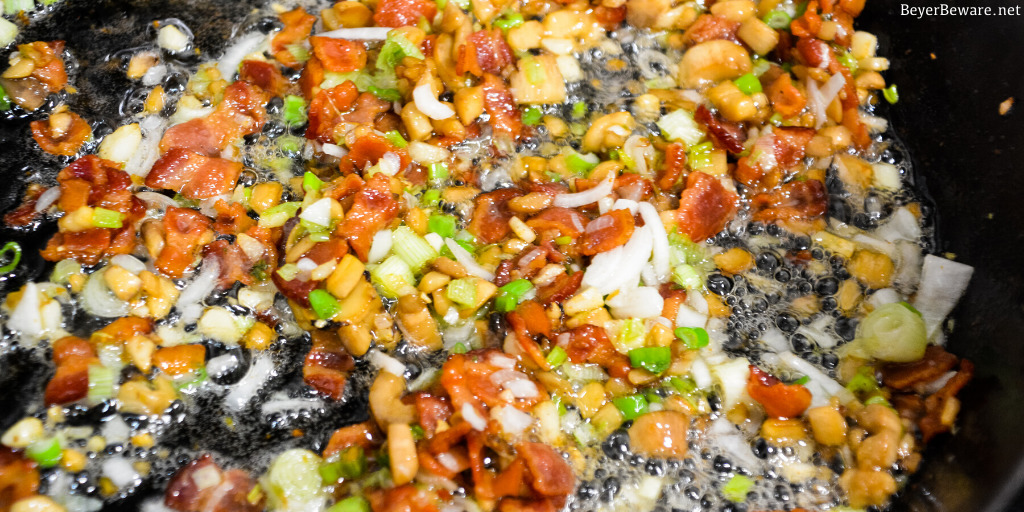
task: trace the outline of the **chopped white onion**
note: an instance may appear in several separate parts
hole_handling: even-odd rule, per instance
[[[624,290],[606,302],[611,309],[612,314],[617,318],[652,318],[660,316],[664,305],[664,300],[657,288],[648,286]]]
[[[789,343],[786,337],[778,327],[771,327],[761,335],[760,341],[774,352],[786,352],[789,348]]]
[[[399,156],[393,152],[386,152],[380,159],[377,164],[380,170],[380,172],[388,176],[395,176],[401,169],[401,160]]]
[[[534,420],[532,416],[511,406],[501,406],[492,410],[492,416],[500,425],[503,431],[514,436],[518,436],[531,426]]]
[[[238,357],[233,353],[229,352],[210,359],[207,363],[206,368],[207,372],[211,377],[218,378],[222,377],[233,371],[238,367],[240,362]]]
[[[193,482],[200,492],[206,489],[214,487],[220,484],[222,480],[221,473],[214,465],[206,465],[201,467],[192,473],[191,478]]]
[[[461,412],[463,417],[475,430],[482,431],[486,429],[487,425],[487,419],[480,414],[473,405],[467,402],[462,405]]]
[[[712,377],[709,369],[706,363],[702,357],[697,357],[691,366],[690,371],[695,383],[699,389],[709,389],[713,383]]]
[[[340,146],[333,144],[327,143],[321,144],[321,150],[323,153],[334,157],[341,158],[347,155],[347,150]]]
[[[816,387],[830,396],[835,396],[839,398],[841,403],[845,404],[857,398],[841,384],[834,380],[814,366],[791,352],[786,351],[779,353],[780,360],[791,369],[801,373],[811,379],[805,385],[812,393],[814,405],[823,405],[828,402],[828,397],[821,397],[815,393]],[[820,402],[824,398],[824,403]]]
[[[109,260],[112,265],[117,265],[134,274],[138,274],[146,269],[146,264],[133,256],[125,254],[119,254],[121,255],[116,255]]]
[[[443,452],[436,455],[435,457],[438,463],[439,463],[443,466],[450,471],[454,472],[458,472],[460,470],[460,466],[455,456],[448,452]]]
[[[246,256],[251,261],[257,261],[262,257],[266,250],[266,247],[258,240],[244,233],[239,233],[236,237],[236,242]]]
[[[750,400],[747,391],[747,384],[749,376],[749,361],[745,358],[736,358],[711,366],[709,371],[718,384],[721,392],[723,410],[727,412],[741,402]]]
[[[368,359],[370,363],[381,370],[392,374],[398,377],[404,378],[406,367],[402,362],[378,350],[374,350],[368,353]]]
[[[867,302],[874,307],[877,308],[883,305],[900,302],[904,299],[899,292],[892,288],[884,288],[876,291],[868,297]]]
[[[254,357],[248,372],[236,383],[225,397],[225,406],[235,411],[243,409],[262,387],[274,374],[274,363],[269,355],[258,354]]]
[[[504,385],[504,390],[508,391],[514,398],[534,398],[539,396],[539,392],[536,385],[532,381],[525,379],[516,379],[508,381]]]
[[[259,32],[253,32],[235,40],[231,47],[227,48],[217,64],[218,70],[225,79],[232,80],[235,75],[238,71],[240,65],[246,56],[258,51],[262,45],[267,41],[267,36]]]
[[[31,338],[36,338],[41,335],[43,327],[42,317],[40,313],[40,302],[37,284],[29,281],[25,286],[22,296],[14,310],[11,313],[10,318],[7,323],[7,327],[14,331],[20,331],[22,335]]]
[[[87,312],[95,316],[113,318],[129,315],[129,305],[115,296],[106,285],[103,275],[107,270],[103,269],[90,275],[81,293],[82,305]]]
[[[388,33],[393,29],[386,27],[363,27],[361,28],[343,28],[317,34],[316,35],[320,37],[354,40],[383,40],[387,39]]]
[[[439,252],[444,245],[444,239],[439,234],[431,232],[424,235],[424,238],[430,245],[434,250]]]
[[[609,173],[603,181],[596,186],[584,191],[575,193],[567,193],[556,195],[553,201],[554,206],[569,208],[574,208],[592,204],[609,195],[613,191],[614,185],[614,173]]]
[[[653,245],[652,248],[652,262],[659,282],[665,282],[669,279],[671,271],[670,262],[670,246],[666,230],[661,218],[656,209],[651,203],[644,201],[639,204],[638,210],[645,224],[651,231]]]
[[[690,327],[705,328],[709,317],[705,314],[699,312],[687,305],[681,304],[678,309],[675,324],[678,327]]]
[[[489,357],[488,361],[493,365],[505,369],[512,369],[515,367],[516,361],[515,359],[502,355],[496,352],[492,352]]]
[[[377,232],[374,236],[368,256],[368,259],[367,263],[375,263],[385,258],[391,250],[392,242],[392,234],[391,230],[386,229]]]
[[[104,461],[101,465],[102,474],[106,477],[118,488],[123,488],[134,485],[142,479],[127,459],[122,457],[113,457]]]
[[[953,309],[966,290],[974,270],[971,266],[932,255],[925,255],[920,284],[913,305],[921,313],[926,325],[929,340],[941,332],[941,324]]]
[[[326,227],[330,226],[332,199],[326,197],[316,201],[308,206],[305,207],[299,217],[301,220],[321,226]]]
[[[46,210],[58,200],[61,194],[60,186],[54,186],[45,191],[37,198],[34,211],[38,213]]]
[[[179,309],[192,304],[197,304],[213,292],[216,287],[220,272],[219,264],[215,258],[205,258],[199,271],[194,277],[192,281],[183,289],[176,304]]]
[[[465,268],[468,273],[487,281],[493,281],[495,277],[493,273],[480,266],[469,252],[452,239],[445,239],[445,244],[454,255],[456,260]]]
[[[166,65],[162,64],[155,65],[146,70],[141,79],[142,84],[146,86],[151,87],[158,85],[164,79],[167,74],[168,69]]]
[[[413,98],[417,109],[432,119],[437,120],[442,120],[447,119],[455,115],[455,111],[451,107],[440,102],[434,94],[429,82],[423,82],[414,88],[413,93]]]

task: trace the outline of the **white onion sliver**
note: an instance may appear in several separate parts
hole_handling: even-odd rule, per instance
[[[322,409],[325,405],[323,401],[318,399],[287,399],[283,400],[277,400],[266,402],[261,408],[263,415],[270,415],[286,411],[308,411]]]
[[[317,34],[316,35],[320,37],[354,40],[385,40],[392,29],[387,27],[363,27],[361,28],[343,28]]]
[[[247,373],[232,388],[225,398],[225,405],[232,410],[242,410],[260,389],[274,373],[274,364],[270,356],[266,355],[256,355]]]
[[[841,384],[819,370],[818,368],[797,356],[791,352],[786,351],[779,353],[780,360],[790,368],[807,376],[810,380],[809,384],[812,382],[820,386],[822,390],[830,395],[838,397],[843,405],[857,398]]]
[[[668,280],[671,271],[670,262],[670,247],[667,232],[655,207],[650,202],[640,202],[638,209],[642,218],[651,231],[653,244],[652,251],[652,261],[655,271],[660,282],[664,282]]]
[[[459,472],[460,467],[456,458],[451,453],[447,452],[443,452],[436,455],[435,457],[438,463],[439,463],[447,469],[453,472]]]
[[[463,265],[468,273],[487,281],[493,281],[495,277],[493,273],[480,266],[469,252],[454,240],[449,238],[445,240],[445,244],[453,254],[458,262]]]
[[[525,379],[516,379],[508,381],[503,385],[504,389],[511,393],[516,398],[533,398],[539,396],[539,392],[536,385],[532,381]]]
[[[595,255],[583,278],[584,287],[594,287],[604,295],[616,290],[628,287],[634,287],[638,284],[642,270],[650,258],[653,243],[650,234],[651,227],[645,226],[636,229],[628,242],[624,245],[606,252]],[[609,256],[602,258],[605,253]]]
[[[374,236],[367,259],[369,263],[375,263],[385,258],[390,251],[392,246],[392,234],[391,230],[386,229],[377,232]]]
[[[373,365],[386,372],[399,377],[404,377],[406,367],[402,362],[378,350],[373,350],[368,354],[369,360]]]
[[[188,285],[182,291],[176,304],[180,308],[193,304],[197,304],[213,292],[216,287],[220,272],[219,264],[215,258],[208,258],[204,260],[199,272]]]
[[[333,144],[328,143],[324,143],[321,147],[322,152],[328,155],[340,158],[344,157],[347,153],[346,149],[340,146]]]
[[[237,39],[235,43],[226,50],[217,65],[222,76],[230,80],[234,77],[237,72],[239,67],[245,56],[257,51],[266,39],[266,35],[259,32],[254,32]]]
[[[646,286],[624,291],[607,301],[607,305],[611,307],[613,315],[617,318],[652,318],[660,316],[664,305],[664,300],[656,287]]]
[[[134,274],[138,274],[146,269],[146,265],[144,263],[133,256],[125,254],[119,254],[121,255],[116,255],[110,259],[110,263],[121,267]]]
[[[388,176],[395,176],[401,169],[401,160],[399,156],[393,152],[386,152],[381,158],[378,163],[379,168],[382,173]]]
[[[925,322],[929,340],[941,332],[941,325],[943,321],[950,313],[966,290],[974,270],[971,266],[932,255],[925,255],[921,278],[921,283],[913,304],[921,313]]]
[[[36,283],[30,281],[25,286],[21,299],[15,308],[11,313],[9,321],[7,323],[7,327],[14,331],[20,331],[22,335],[34,338],[40,335],[43,328],[38,288]]]
[[[156,192],[148,191],[143,191],[136,193],[136,197],[153,207],[153,206],[165,208],[168,207],[175,207],[179,204],[172,198]]]
[[[325,197],[314,202],[304,208],[299,218],[306,221],[326,228],[330,225],[332,200]]]
[[[521,435],[533,422],[532,416],[511,406],[501,406],[493,410],[493,415],[499,423],[504,431],[514,436]]]
[[[515,359],[496,353],[492,353],[489,357],[489,362],[494,365],[500,367],[504,369],[513,369],[516,363]]]
[[[101,466],[102,474],[108,478],[116,487],[121,488],[127,487],[136,483],[140,480],[140,476],[134,469],[132,465],[126,458],[120,457],[113,457],[103,462]]]
[[[605,179],[598,185],[582,192],[560,194],[554,197],[553,203],[555,206],[567,208],[574,208],[592,204],[609,195],[612,191],[614,187],[614,177],[613,173],[609,173]]]
[[[37,198],[34,210],[38,213],[46,210],[58,200],[61,194],[60,186],[54,186],[45,191]]]
[[[110,318],[125,316],[129,313],[129,307],[127,303],[114,296],[105,283],[103,276],[106,269],[91,274],[81,293],[82,304],[86,311],[95,316]]]
[[[475,430],[482,431],[486,429],[487,425],[487,420],[476,410],[474,406],[469,403],[464,403],[461,409],[462,416]]]
[[[455,115],[454,109],[440,102],[434,95],[429,83],[422,83],[413,89],[413,98],[416,106],[422,113],[435,120],[442,120],[447,119]]]
[[[210,376],[217,378],[224,376],[238,367],[239,363],[238,357],[234,354],[229,352],[212,358],[208,361],[206,366],[207,372]]]

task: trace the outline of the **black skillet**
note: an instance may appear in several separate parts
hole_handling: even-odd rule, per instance
[[[1024,15],[1004,0],[991,0],[987,7],[1009,6],[1014,14],[979,17],[903,15],[905,3],[870,1],[857,26],[879,35],[882,53],[893,63],[886,80],[899,85],[900,101],[886,110],[895,131],[909,150],[920,185],[933,199],[940,242],[935,251],[955,253],[958,260],[977,267],[972,284],[954,315],[956,324],[948,343],[954,352],[975,361],[977,368],[976,380],[963,392],[958,434],[937,439],[928,450],[924,465],[892,508],[896,510],[967,512],[1024,511],[1024,381],[1024,257],[1024,111]],[[79,60],[76,81],[84,91],[70,99],[73,109],[99,125],[117,118],[119,101],[100,103],[91,98],[110,97],[110,91],[127,91],[130,85],[109,54],[154,40],[147,26],[152,20],[180,17],[197,35],[197,47],[213,52],[220,50],[234,23],[250,14],[248,3],[225,0],[143,0],[105,1],[64,0],[56,14],[31,27],[23,40],[64,39]],[[28,152],[27,120],[0,120],[0,173],[9,184],[0,188],[0,212],[12,208],[24,187],[20,184],[30,172],[51,180],[61,161],[40,159],[37,152]],[[13,412],[0,419],[0,428],[19,418],[19,400],[11,388],[30,368],[0,376],[0,409]],[[42,273],[42,262],[30,256],[16,279],[0,282],[1,294]],[[0,228],[0,239],[18,239],[28,248],[39,247],[53,227],[28,236]],[[1001,116],[999,104],[1011,97],[1022,103]],[[913,7],[942,7],[937,1]]]

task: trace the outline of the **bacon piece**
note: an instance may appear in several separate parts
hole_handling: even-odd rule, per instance
[[[571,468],[558,452],[545,444],[530,442],[523,442],[516,445],[516,450],[525,462],[532,477],[531,485],[536,492],[543,496],[550,497],[564,497],[573,492],[575,485],[575,478]]]
[[[753,219],[761,222],[796,219],[811,220],[821,217],[826,213],[828,196],[824,185],[820,180],[809,179],[804,181],[796,181],[784,184],[781,188],[769,193],[756,194],[751,201],[751,206],[755,211]]]
[[[707,41],[723,39],[739,43],[736,34],[741,24],[723,17],[709,14],[703,14],[683,33],[683,43],[689,45],[695,45]]]
[[[370,132],[361,135],[354,141],[349,143],[349,152],[339,164],[339,170],[344,174],[351,173],[358,170],[362,170],[376,163],[388,152],[396,154],[400,158],[399,169],[407,168],[411,161],[406,150],[396,147],[381,135]]]
[[[957,366],[958,358],[941,347],[936,345],[929,345],[922,359],[908,363],[887,364],[881,368],[882,380],[885,385],[895,389],[906,390],[918,385],[926,384],[934,381]]]
[[[392,103],[377,97],[376,95],[367,92],[359,95],[354,104],[352,111],[343,115],[342,120],[347,123],[366,124],[366,125],[375,124],[379,117],[383,114],[392,109]]]
[[[466,40],[466,44],[459,48],[456,70],[456,74],[461,75],[467,72],[479,77],[486,73],[498,75],[508,66],[514,62],[514,56],[503,35],[499,29],[495,28],[490,30],[481,30],[473,33]]]
[[[205,117],[190,120],[167,129],[160,141],[160,151],[165,153],[175,149],[182,149],[208,156],[218,156],[227,146],[245,135],[255,133],[261,130],[266,118],[265,105],[267,101],[266,94],[256,86],[246,81],[237,81],[225,88],[224,97],[212,113]]]
[[[186,344],[160,348],[153,355],[153,364],[164,373],[172,377],[177,377],[191,373],[205,366],[206,347],[201,344]]]
[[[972,362],[966,359],[961,361],[958,372],[938,391],[924,399],[924,416],[919,422],[923,442],[927,442],[936,435],[950,430],[952,425],[943,419],[947,414],[947,409],[957,393],[973,378],[974,366]]]
[[[208,244],[203,249],[203,256],[217,259],[220,272],[218,283],[219,289],[228,289],[237,281],[247,286],[254,284],[255,280],[251,273],[252,265],[246,255],[238,245],[234,245],[226,240],[220,239]]]
[[[397,216],[399,205],[390,189],[390,179],[384,175],[379,173],[372,176],[354,197],[353,205],[346,214],[338,232],[347,239],[353,250],[362,261],[367,260],[373,236],[381,229],[385,227]]]
[[[334,136],[334,128],[342,119],[342,114],[349,111],[359,94],[355,84],[350,81],[347,81],[330,89],[320,90],[313,99],[310,104],[308,112],[309,123],[305,134],[306,138],[315,139],[321,142],[334,144],[338,142]]]
[[[627,13],[627,6],[623,5],[616,7],[608,7],[603,5],[599,5],[593,8],[594,17],[603,28],[608,31],[613,31],[620,26],[622,22],[626,19]]]
[[[793,85],[791,77],[788,73],[783,73],[769,85],[767,92],[770,101],[774,109],[785,118],[790,118],[798,114],[806,107],[807,99],[803,93]]]
[[[271,275],[272,280],[280,292],[288,299],[293,301],[306,308],[311,307],[308,299],[310,292],[318,286],[319,282],[311,280],[303,281],[297,278],[290,280],[286,280],[281,277],[279,273],[275,271]]]
[[[307,354],[303,366],[303,379],[306,384],[334,400],[342,400],[348,375],[355,365],[353,357],[349,355],[335,331],[317,330],[312,332],[313,346]]]
[[[420,425],[424,430],[425,435],[428,439],[433,436],[439,423],[443,421],[448,422],[454,411],[447,398],[442,396],[437,396],[424,392],[415,393],[414,400]]]
[[[507,205],[508,201],[523,194],[518,189],[506,188],[478,195],[475,201],[475,208],[467,230],[475,235],[480,243],[487,244],[494,243],[506,237],[511,230],[508,223],[513,216]]]
[[[155,266],[163,275],[174,279],[181,278],[194,261],[205,241],[212,239],[213,234],[210,228],[210,219],[198,212],[190,209],[174,207],[168,207],[163,220],[163,224],[166,240],[163,248],[157,258]]]
[[[99,206],[129,215],[133,221],[145,214],[145,207],[141,202],[133,199],[129,189],[132,183],[128,174],[118,168],[117,164],[100,158],[94,155],[86,155],[73,162],[58,173],[57,180],[61,187],[61,196],[58,201],[58,206],[66,212],[71,212],[82,206]],[[136,211],[136,205],[142,206],[141,211]]]
[[[816,133],[814,129],[810,128],[794,127],[777,127],[773,129],[774,141],[774,154],[778,165],[783,169],[787,169],[791,168],[803,160],[807,145]]]
[[[279,17],[285,27],[275,35],[271,43],[271,50],[275,59],[283,65],[292,68],[297,68],[300,63],[288,49],[290,45],[299,43],[309,35],[316,21],[316,17],[307,13],[301,6],[283,13]]]
[[[650,180],[636,173],[625,173],[615,178],[614,189],[619,197],[636,201],[641,201],[649,199],[653,196],[654,190],[653,185]]]
[[[416,25],[421,17],[425,18],[428,22],[432,21],[438,11],[435,2],[428,0],[382,0],[377,5],[373,18],[376,25],[382,27],[398,27]]]
[[[539,288],[537,292],[537,301],[546,306],[552,303],[559,303],[574,295],[579,288],[581,284],[584,273],[579,271],[572,274],[561,274],[549,285]]]
[[[367,53],[362,43],[355,41],[317,36],[309,38],[314,53],[326,71],[342,73],[361,70],[366,66],[367,58]]]
[[[707,107],[702,104],[697,109],[694,115],[694,119],[707,127],[709,136],[717,147],[723,148],[735,154],[741,153],[744,149],[743,143],[747,140],[747,133],[740,124],[727,121],[716,114],[712,113]]]
[[[585,217],[575,210],[561,207],[552,207],[543,211],[527,220],[526,224],[538,232],[542,232],[548,230],[554,230],[558,232],[560,236],[568,236],[574,239],[583,234],[587,221]]]
[[[27,185],[24,196],[20,205],[13,210],[5,214],[3,218],[3,223],[12,227],[18,227],[27,226],[39,219],[40,213],[35,210],[37,200],[46,189],[42,185],[31,183]]]
[[[323,66],[319,60],[314,54],[305,64],[299,78],[299,85],[303,95],[306,98],[314,98],[316,94],[320,91],[320,84],[324,82],[325,74]]]
[[[490,123],[495,134],[502,134],[517,140],[522,133],[522,124],[521,117],[515,106],[512,95],[501,79],[491,73],[484,73],[483,79],[480,85],[484,93],[484,106],[486,111],[491,117]]]
[[[582,239],[581,253],[585,255],[593,255],[610,250],[623,245],[628,241],[634,232],[635,224],[632,213],[625,209],[617,209],[600,216],[588,224]]]
[[[822,25],[823,20],[818,12],[819,4],[817,0],[811,0],[807,5],[804,14],[791,22],[790,26],[790,30],[793,35],[800,38],[809,37],[817,37]]]
[[[693,241],[698,243],[720,232],[735,213],[738,198],[733,192],[726,190],[719,180],[703,172],[691,172],[688,176],[686,189],[681,193],[679,207],[675,213],[675,219],[679,229]]]
[[[264,91],[273,96],[280,96],[284,94],[288,87],[288,82],[283,76],[279,68],[270,62],[253,60],[246,60],[242,62],[239,72],[239,79],[252,83]]]
[[[257,512],[263,510],[265,500],[262,494],[254,503],[249,500],[249,494],[257,484],[246,471],[235,469],[223,471],[207,453],[199,458],[194,460],[177,472],[170,480],[165,491],[164,504],[169,508],[183,512]]]
[[[43,151],[54,155],[71,156],[75,155],[92,134],[92,130],[88,123],[77,114],[70,112],[61,112],[63,113],[52,114],[48,120],[37,120],[30,123],[31,132],[34,139]],[[68,126],[58,127],[54,126],[54,116],[67,116],[70,120]]]
[[[47,406],[57,404],[64,404],[76,401],[86,397],[88,390],[88,366],[99,361],[93,348],[87,341],[76,337],[70,336],[59,339],[53,343],[53,359],[56,365],[56,373],[47,384],[44,395],[44,401]]]
[[[570,338],[566,351],[570,360],[574,363],[594,363],[608,368],[610,376],[623,378],[627,376],[631,368],[628,358],[616,351],[603,328],[587,324],[568,331]]]
[[[40,475],[35,462],[25,458],[23,454],[5,446],[0,446],[0,510],[8,511],[11,505],[20,500],[35,495],[39,491]]]
[[[256,221],[249,217],[244,206],[239,203],[218,200],[214,206],[217,215],[214,221],[213,226],[214,231],[223,235],[235,235],[246,231],[256,225]]]
[[[190,199],[202,199],[214,197],[231,192],[234,188],[243,167],[241,163],[216,157],[210,157],[184,149],[172,149],[155,162],[145,181],[146,186],[157,189],[168,189],[173,190]]]
[[[412,484],[406,484],[401,486],[384,490],[374,489],[366,492],[365,496],[370,503],[373,512],[437,512],[440,500],[436,493],[418,487]]]
[[[679,180],[685,170],[686,158],[686,149],[681,143],[670,143],[665,150],[664,168],[660,171],[657,183],[658,187],[664,191],[672,188]]]
[[[748,394],[763,406],[768,416],[779,418],[797,418],[808,408],[811,402],[812,395],[806,387],[796,384],[786,384],[754,365],[750,365],[750,374],[747,385]]]
[[[335,454],[340,453],[349,448],[354,446],[358,446],[368,451],[380,446],[383,442],[380,432],[376,425],[373,421],[366,421],[337,429],[331,436],[325,449],[323,454],[326,459]]]
[[[90,339],[93,343],[105,343],[109,344],[122,343],[135,336],[144,335],[151,333],[153,329],[153,320],[136,317],[123,317],[115,320],[103,328],[93,333]]]
[[[49,241],[46,247],[40,253],[45,260],[54,261],[70,258],[87,265],[93,265],[98,264],[111,245],[111,229],[95,228],[77,232],[57,233]]]

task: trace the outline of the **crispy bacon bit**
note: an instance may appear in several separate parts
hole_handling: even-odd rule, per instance
[[[334,127],[342,120],[342,114],[349,111],[359,94],[355,84],[350,81],[347,81],[330,89],[319,91],[310,103],[308,114],[309,122],[305,135],[306,138],[314,139],[326,143],[337,143],[334,136]]]
[[[633,234],[635,223],[632,213],[625,209],[617,209],[600,216],[589,223],[583,236],[580,252],[585,255],[592,255],[610,250],[625,244]]]
[[[539,288],[537,292],[537,301],[545,305],[553,303],[559,303],[574,295],[579,288],[581,284],[584,272],[576,272],[572,274],[561,274],[549,285]]]
[[[551,207],[532,217],[525,223],[530,227],[539,232],[550,230],[556,231],[559,236],[568,236],[574,239],[583,234],[587,221],[585,217],[575,210],[561,207]]]
[[[623,5],[616,7],[608,7],[603,5],[599,5],[593,8],[593,14],[600,25],[608,31],[612,31],[619,27],[626,18],[627,14],[627,6]]]
[[[425,18],[428,22],[432,21],[437,12],[436,4],[429,0],[382,0],[377,6],[373,19],[376,25],[382,27],[398,27],[416,25],[421,17]]]
[[[326,458],[338,453],[342,452],[348,448],[355,446],[359,446],[365,450],[369,450],[382,444],[381,434],[374,421],[366,421],[337,429],[331,436],[327,446],[324,450],[324,457]]]
[[[46,120],[37,120],[30,123],[31,130],[33,138],[45,152],[56,155],[69,156],[74,156],[91,135],[92,131],[88,123],[77,114],[70,112],[58,112],[53,114]]]
[[[110,344],[117,343],[121,343],[135,336],[148,334],[152,332],[153,326],[152,320],[136,317],[125,317],[115,320],[103,328],[93,333],[89,340],[95,343],[105,343]]]
[[[230,288],[236,281],[246,285],[251,285],[256,281],[251,273],[252,265],[246,255],[239,246],[222,239],[208,244],[203,248],[203,255],[215,258],[218,262],[220,271],[218,286],[222,289]]]
[[[308,298],[311,291],[318,286],[318,281],[309,280],[303,281],[297,278],[290,280],[286,280],[280,276],[279,272],[273,272],[271,275],[273,282],[280,292],[283,295],[288,299],[293,301],[306,308],[311,307]]]
[[[768,88],[767,94],[774,109],[785,118],[790,118],[800,113],[806,106],[807,100],[804,94],[794,85],[790,76],[788,73],[781,74]]]
[[[927,397],[924,401],[924,416],[919,423],[923,441],[926,443],[936,435],[949,431],[952,427],[952,418],[947,412],[947,408],[951,406],[959,408],[959,404],[955,402],[955,396],[973,378],[974,368],[973,362],[966,360],[961,360],[959,370],[940,390]]]
[[[657,184],[662,191],[670,189],[677,184],[685,169],[686,159],[686,149],[681,143],[670,143],[665,150],[664,168],[660,171]]]
[[[436,493],[424,489],[420,489],[412,484],[407,484],[385,490],[375,489],[366,493],[366,498],[370,502],[371,508],[374,512],[437,512],[440,501]]]
[[[632,173],[625,173],[615,178],[614,189],[619,197],[636,201],[641,201],[650,199],[653,195],[654,191],[651,181],[638,174]]]
[[[520,456],[524,459],[532,477],[531,485],[536,492],[544,496],[551,497],[566,496],[573,491],[575,484],[575,478],[571,468],[558,452],[546,445],[539,443],[525,442],[517,445],[516,449]]]
[[[206,349],[204,345],[198,343],[159,348],[153,355],[153,364],[168,376],[176,377],[189,374],[203,367],[205,363]]]
[[[415,395],[414,401],[419,419],[419,424],[423,427],[426,437],[433,437],[436,429],[440,422],[448,422],[454,411],[447,398],[433,395],[429,393],[420,392]]]
[[[271,50],[276,60],[286,67],[296,68],[301,64],[289,50],[288,47],[301,41],[309,35],[316,21],[316,17],[307,13],[301,6],[297,8],[280,14],[280,20],[286,26],[275,35],[271,43]]]
[[[793,35],[800,38],[811,37],[816,37],[822,25],[822,18],[818,12],[819,4],[817,0],[811,0],[807,5],[804,14],[800,17],[794,20],[790,25],[790,30]]]
[[[342,73],[362,70],[367,64],[367,53],[362,43],[343,39],[314,36],[309,39],[314,53],[326,71]]]
[[[467,72],[479,77],[486,73],[500,75],[504,69],[514,62],[514,56],[501,31],[496,28],[488,30],[481,30],[473,33],[466,40],[466,44],[459,48],[456,70],[456,74],[461,75]]]
[[[772,141],[775,166],[765,169],[760,157],[755,160],[753,156],[740,158],[734,173],[734,178],[741,183],[758,191],[766,191],[774,188],[784,180],[785,171],[795,166],[803,159],[807,144],[816,132],[812,128],[790,127],[777,127],[772,132]]]
[[[812,220],[820,217],[826,213],[828,196],[824,185],[820,180],[809,179],[804,181],[793,181],[772,192],[757,194],[752,198],[751,205],[756,212],[752,218],[756,221],[770,221],[795,219]]]
[[[209,218],[194,210],[175,207],[168,207],[163,220],[163,225],[166,236],[166,241],[155,263],[155,267],[165,276],[176,279],[182,277],[187,269],[191,267],[203,245],[213,237]]]
[[[475,235],[480,243],[485,244],[494,243],[506,237],[511,230],[508,223],[513,216],[507,205],[509,200],[523,194],[518,189],[506,188],[480,194],[475,200],[475,208],[467,230]]]
[[[687,187],[681,194],[679,207],[675,214],[675,219],[679,229],[693,241],[698,243],[720,232],[735,213],[738,198],[733,192],[726,190],[719,180],[702,172],[691,172],[687,179]]]
[[[359,95],[354,104],[352,111],[343,115],[342,120],[347,123],[362,124],[374,124],[381,115],[392,109],[392,103],[367,92]]]
[[[568,331],[570,335],[570,340],[566,349],[569,359],[574,363],[592,363],[607,367],[611,376],[626,378],[631,368],[629,359],[615,350],[603,328],[587,324]]]
[[[918,385],[923,385],[934,381],[957,366],[958,358],[941,347],[936,345],[928,345],[925,354],[921,360],[909,363],[887,364],[881,368],[882,380],[885,385],[895,389],[904,390],[910,389]]]
[[[68,336],[55,341],[53,345],[53,359],[56,365],[56,373],[47,384],[44,396],[45,405],[62,404],[73,402],[86,397],[88,390],[88,366],[99,361],[92,347],[87,341],[80,338]]]
[[[349,151],[339,164],[339,168],[343,175],[364,169],[375,164],[388,152],[396,154],[400,159],[399,169],[406,168],[411,161],[406,150],[398,148],[390,143],[386,138],[371,131],[361,135],[349,144]]]
[[[225,88],[224,97],[212,113],[205,117],[190,120],[171,127],[164,134],[160,142],[160,151],[165,153],[175,149],[188,150],[208,156],[219,156],[224,149],[242,136],[258,132],[262,127],[266,117],[265,105],[267,101],[266,94],[255,85],[244,81],[237,81]]]
[[[313,345],[305,358],[303,366],[303,379],[306,384],[334,400],[341,400],[343,397],[348,374],[354,367],[354,359],[349,355],[335,331],[317,330],[312,332]]]
[[[356,255],[363,261],[367,260],[368,255],[374,234],[385,227],[397,216],[399,205],[390,189],[390,179],[384,175],[379,173],[372,176],[355,196],[351,209],[346,214],[343,222],[338,230],[348,241]]]
[[[273,96],[281,96],[288,89],[288,83],[277,66],[269,62],[253,60],[245,60],[241,65],[239,72],[239,79],[252,83],[264,91]]]
[[[495,134],[502,134],[517,140],[522,131],[522,125],[521,116],[515,106],[512,95],[500,78],[486,72],[480,85],[484,92],[484,106],[486,111],[491,117],[491,124]]]
[[[314,54],[306,63],[300,75],[298,82],[304,98],[314,98],[316,94],[320,91],[320,85],[324,80],[325,74],[323,66],[319,60]]]
[[[256,485],[247,472],[237,469],[224,471],[206,454],[191,462],[176,473],[171,479],[165,492],[164,503],[167,507],[182,512],[257,512],[264,509],[264,499],[261,493],[258,500],[250,501],[249,494]],[[208,475],[217,475],[207,482]]]
[[[37,494],[39,488],[40,478],[36,463],[24,457],[24,455],[5,446],[0,446],[0,510],[8,511],[11,505],[20,500]]]
[[[37,200],[46,189],[42,185],[31,183],[27,185],[22,202],[18,207],[4,215],[2,222],[8,226],[17,227],[26,226],[34,222],[40,217],[40,213],[35,211]]]
[[[723,148],[735,154],[741,153],[744,149],[743,143],[748,139],[746,132],[740,124],[727,121],[716,114],[712,113],[706,106],[700,105],[697,109],[694,116],[695,120],[703,124],[707,127],[709,136],[717,147]]]
[[[811,402],[812,395],[806,387],[796,384],[786,384],[754,365],[750,365],[750,374],[747,385],[748,394],[763,406],[767,415],[778,418],[797,418],[808,408]]]
[[[810,128],[794,127],[777,127],[773,129],[774,138],[774,154],[778,165],[784,169],[788,169],[794,166],[804,159],[806,147],[815,134],[814,130]]]
[[[59,55],[64,51],[64,41],[55,41],[49,42],[38,41],[18,46],[18,54],[24,59],[28,59],[32,61],[33,68],[29,76],[17,79],[0,78],[0,84],[14,103],[28,110],[34,110],[42,106],[48,94],[60,91],[67,83],[67,76],[63,61]]]
[[[693,45],[708,41],[723,39],[739,43],[736,34],[740,26],[739,22],[732,21],[723,17],[707,14],[703,14],[683,33],[683,42],[688,45]]]
[[[226,194],[233,190],[243,168],[242,163],[217,157],[210,157],[184,149],[172,149],[155,162],[145,181],[146,186],[157,189],[168,189],[173,190],[190,199],[204,199]]]

